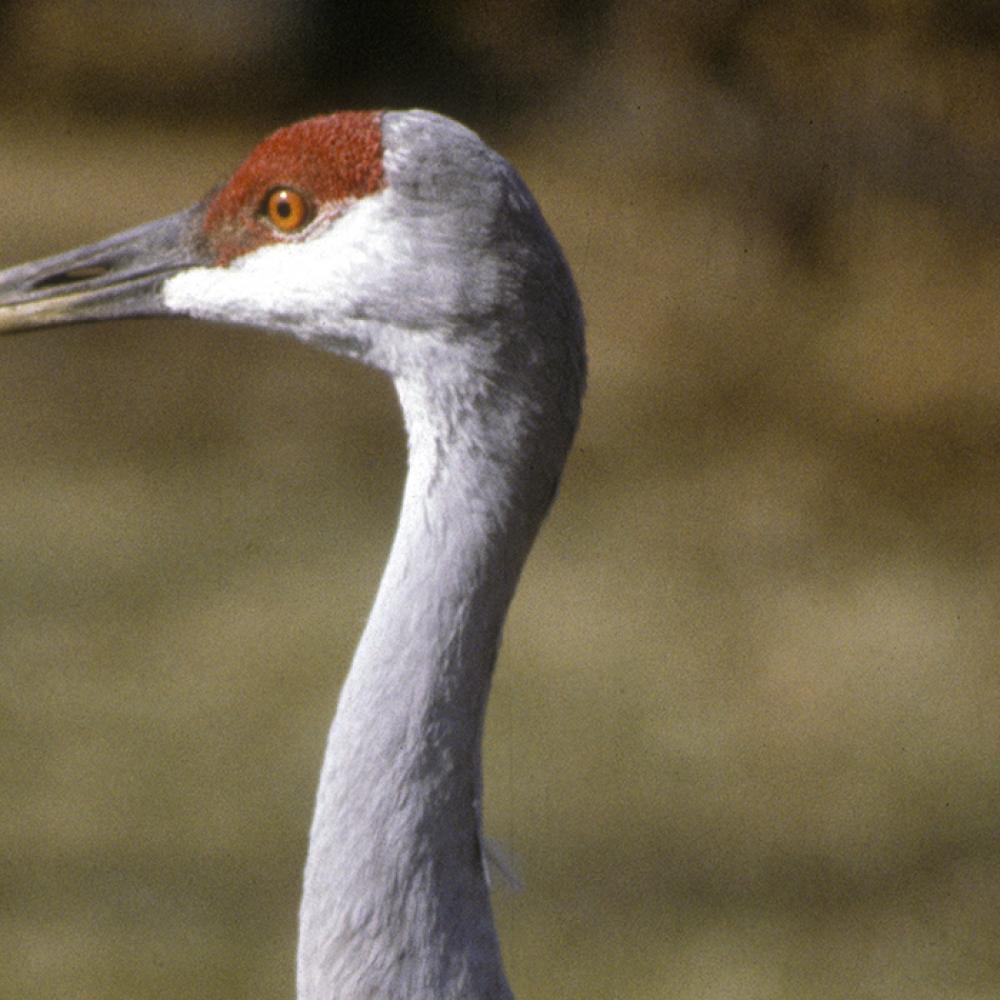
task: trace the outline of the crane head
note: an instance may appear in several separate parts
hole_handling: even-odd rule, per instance
[[[138,316],[186,316],[268,328],[345,353],[401,376],[441,355],[439,349],[471,348],[480,358],[496,357],[513,344],[513,364],[538,351],[527,341],[545,327],[552,336],[565,329],[582,359],[581,318],[572,279],[557,245],[526,187],[509,164],[462,125],[428,111],[346,112],[309,119],[281,129],[265,139],[223,184],[192,208],[70,252],[0,272],[0,333],[66,324]]]

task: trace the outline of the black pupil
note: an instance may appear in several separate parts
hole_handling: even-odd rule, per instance
[[[292,207],[286,198],[279,198],[276,209],[278,215],[283,218],[288,218],[292,213]]]

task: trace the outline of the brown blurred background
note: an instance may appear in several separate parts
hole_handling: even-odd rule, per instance
[[[337,107],[428,105],[463,118],[520,166],[574,264],[589,320],[591,383],[579,444],[512,611],[488,719],[487,828],[517,857],[525,891],[497,890],[497,912],[511,980],[523,998],[984,998],[1000,996],[1000,349],[1000,6],[986,0],[792,0],[360,3],[181,0],[159,5],[72,0],[0,3],[0,266],[64,249],[188,205],[224,176],[263,134],[291,119]],[[0,997],[22,1000],[125,997],[291,998],[299,879],[324,735],[391,538],[403,473],[403,436],[392,390],[379,376],[261,333],[186,323],[134,322],[4,339],[0,357]]]

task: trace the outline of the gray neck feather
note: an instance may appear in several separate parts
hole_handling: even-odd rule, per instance
[[[525,557],[554,492],[576,416],[542,411],[530,399],[551,394],[551,386],[498,385],[494,377],[475,386],[430,385],[441,380],[439,368],[432,378],[396,379],[409,437],[409,469],[398,529],[373,609],[342,690],[323,765],[305,875],[298,961],[299,999],[502,1000],[511,996],[502,968],[480,848],[480,745],[484,711],[503,621]]]

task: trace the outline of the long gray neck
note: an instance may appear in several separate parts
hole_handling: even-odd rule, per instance
[[[510,414],[517,401],[506,396],[493,414],[483,400],[403,381],[397,383],[409,434],[409,470],[398,529],[378,594],[341,695],[325,755],[310,842],[300,920],[298,983],[300,1000],[399,998],[413,1000],[502,1000],[511,996],[503,973],[480,851],[480,731],[503,621],[523,562],[554,490],[572,428],[529,412]]]

